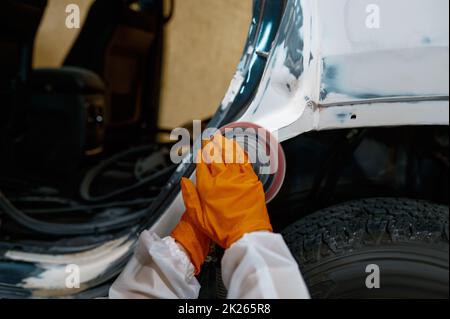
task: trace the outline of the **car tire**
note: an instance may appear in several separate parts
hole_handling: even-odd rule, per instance
[[[291,225],[282,232],[285,240],[298,263],[308,285],[312,297],[318,299],[339,299],[408,298],[418,299],[429,298],[448,298],[449,260],[449,232],[448,221],[449,207],[427,202],[407,199],[395,199],[379,198],[353,201],[324,209],[306,217]]]

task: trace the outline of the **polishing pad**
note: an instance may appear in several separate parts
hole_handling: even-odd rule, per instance
[[[281,145],[273,135],[266,129],[253,123],[241,122],[237,122],[228,125],[220,129],[221,133],[226,137],[230,139],[234,139],[247,153],[254,169],[264,187],[267,203],[274,199],[282,187],[286,171],[286,161],[284,152]]]

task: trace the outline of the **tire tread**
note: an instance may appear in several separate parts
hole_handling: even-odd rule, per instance
[[[291,225],[282,232],[286,242],[303,270],[307,270],[311,266],[325,258],[331,258],[369,246],[423,243],[431,245],[441,245],[448,248],[449,236],[448,218],[449,214],[449,207],[418,200],[398,198],[374,198],[348,202],[324,209],[306,217]]]

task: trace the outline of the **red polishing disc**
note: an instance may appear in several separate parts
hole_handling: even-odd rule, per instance
[[[280,190],[283,184],[286,172],[286,163],[285,154],[281,145],[275,137],[269,131],[262,127],[253,123],[241,122],[238,122],[227,125],[219,130],[227,137],[235,139],[243,148],[248,154],[256,173],[263,184],[266,195],[266,202],[268,203],[274,199]],[[264,159],[262,164],[261,158]]]

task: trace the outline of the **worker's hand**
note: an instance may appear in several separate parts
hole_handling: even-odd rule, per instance
[[[223,248],[227,249],[245,234],[260,231],[272,231],[272,230],[265,202],[265,193],[262,185],[249,162],[248,157],[237,142],[224,138],[220,135],[216,135],[213,141],[205,144],[201,153],[202,158],[197,166],[197,187],[188,179],[182,179],[182,191],[185,203],[188,208],[189,219],[195,223],[206,235]]]
[[[182,246],[189,256],[192,263],[195,269],[195,275],[199,274],[202,266],[209,252],[211,241],[204,233],[204,232],[197,227],[195,222],[191,220],[191,216],[195,216],[199,213],[195,212],[201,209],[200,205],[196,206],[194,202],[193,205],[186,205],[186,211],[181,220],[173,232],[172,237]]]

